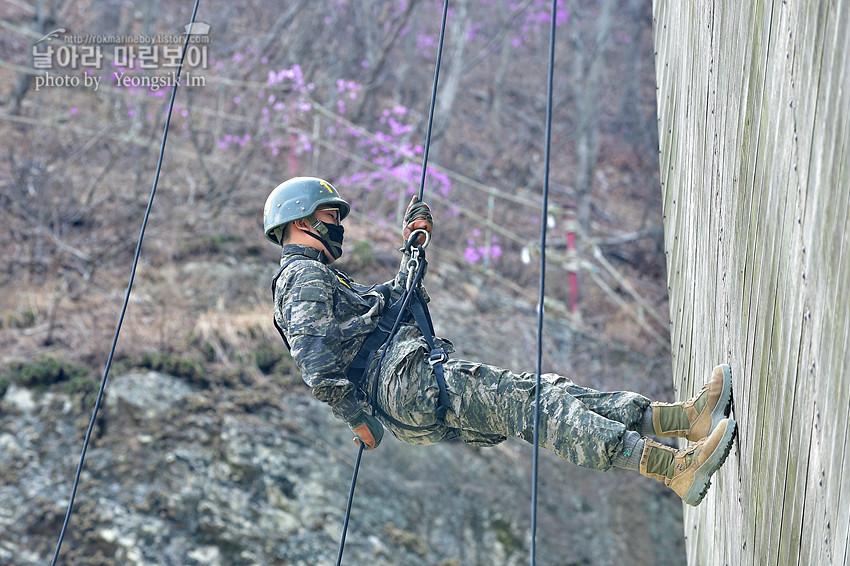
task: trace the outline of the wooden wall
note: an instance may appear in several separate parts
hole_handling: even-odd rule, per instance
[[[730,362],[734,373],[734,415],[740,426],[737,444],[701,506],[685,511],[685,533],[689,566],[850,565],[850,458],[848,424],[850,409],[850,50],[850,0],[723,1],[655,0],[653,8],[657,75],[661,183],[663,188],[674,383],[680,400],[692,395],[716,363]]]

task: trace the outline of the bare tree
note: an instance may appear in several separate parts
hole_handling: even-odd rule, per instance
[[[34,75],[29,72],[23,71],[18,73],[18,79],[9,96],[10,113],[14,115],[20,114],[22,101],[31,87],[33,82]],[[43,0],[39,0],[36,7],[35,20],[33,24],[34,34],[35,39],[43,35],[49,30],[53,29],[56,23],[54,12],[46,13]],[[32,49],[28,49],[27,54],[28,67],[33,67],[33,56]]]
[[[435,160],[439,158],[443,135],[452,118],[452,111],[454,106],[463,72],[464,64],[464,52],[471,23],[468,8],[468,0],[459,0],[454,3],[454,13],[449,23],[449,28],[446,32],[450,39],[447,39],[448,50],[445,54],[446,67],[441,72],[439,89],[435,107],[432,149]]]
[[[577,216],[581,230],[586,234],[590,234],[592,194],[591,186],[599,149],[599,140],[601,108],[601,88],[605,62],[605,53],[610,35],[612,16],[615,0],[603,0],[599,3],[598,13],[592,16],[595,26],[589,26],[590,38],[582,37],[583,25],[572,25],[570,31],[573,85],[575,85],[576,113],[578,118],[577,145],[576,149],[577,159],[575,186],[577,197]],[[582,10],[576,1],[571,1],[571,17],[582,18]]]

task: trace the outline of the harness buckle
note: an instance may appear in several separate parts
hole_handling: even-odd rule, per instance
[[[436,364],[442,364],[448,360],[448,356],[445,351],[441,348],[436,348],[430,352],[429,359],[428,358],[429,363],[432,367]]]

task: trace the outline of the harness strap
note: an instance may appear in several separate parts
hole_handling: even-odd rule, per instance
[[[439,404],[435,412],[438,419],[442,422],[450,406],[443,370],[443,363],[449,358],[444,349],[436,344],[431,319],[422,289],[417,286],[412,290],[415,300],[410,302],[409,309],[429,347],[429,363],[433,369],[439,392]]]
[[[402,307],[403,298],[399,298],[395,302],[384,308],[382,315],[376,328],[369,334],[349,366],[346,374],[349,381],[359,387],[362,385],[363,375],[371,359],[375,353],[387,340],[398,317]]]
[[[271,288],[273,304],[276,300],[276,286],[279,279],[285,269],[292,263],[301,259],[307,259],[305,258],[294,257],[283,263],[279,270],[273,278],[271,284]],[[283,330],[277,321],[276,317],[273,317],[273,322],[275,327],[278,331],[288,351],[292,349],[286,338]]]
[[[381,347],[391,339],[399,321],[401,309],[405,309],[419,329],[428,346],[429,354],[428,360],[433,369],[438,388],[438,406],[435,411],[435,415],[440,423],[444,421],[446,413],[451,408],[442,364],[449,358],[444,349],[438,345],[434,335],[434,330],[424,293],[418,283],[424,270],[426,260],[422,258],[420,267],[414,278],[413,284],[407,295],[398,300],[383,314],[378,326],[367,338],[356,357],[360,361],[349,368],[347,376],[367,397],[361,382],[365,368]],[[408,425],[395,419],[378,405],[376,391],[378,376],[381,370],[380,365],[388,351],[385,350],[375,371],[376,375],[372,387],[370,403],[376,412],[398,428],[414,431],[427,430],[431,428]],[[391,343],[387,343],[387,349],[391,348]]]
[[[439,422],[443,422],[447,411],[451,408],[442,364],[449,358],[444,349],[438,345],[435,339],[433,326],[423,291],[417,284],[410,291],[411,295],[405,306],[404,295],[384,308],[378,325],[365,339],[346,372],[347,379],[363,393],[363,376],[372,358],[390,337],[404,307],[418,327],[428,346],[429,352],[428,360],[433,369],[439,390],[438,405],[435,414]],[[373,392],[370,402],[379,414],[395,426],[408,430],[415,431],[432,428],[407,425],[394,418],[381,408]],[[321,261],[320,257],[314,257],[300,254],[292,257],[283,263],[271,282],[272,297],[274,302],[277,283],[284,270],[295,261],[314,259]],[[291,348],[277,320],[273,319],[274,324],[288,350]],[[390,289],[384,285],[374,286],[388,301]],[[368,289],[358,286],[361,290]],[[423,270],[419,272],[420,277]]]
[[[349,369],[347,375],[348,379],[358,387],[358,391],[365,395],[371,405],[379,415],[396,427],[411,431],[431,430],[433,426],[419,426],[409,425],[398,420],[388,413],[378,404],[374,389],[370,398],[365,392],[362,382],[364,372],[370,361],[387,341],[404,302],[402,297],[390,306],[382,316],[378,326],[367,338]],[[419,328],[429,347],[429,363],[433,368],[439,391],[439,404],[434,413],[441,424],[450,406],[442,364],[449,358],[444,349],[437,346],[433,333],[433,327],[421,287],[415,287],[412,291],[406,309]],[[380,366],[375,371],[380,373]]]

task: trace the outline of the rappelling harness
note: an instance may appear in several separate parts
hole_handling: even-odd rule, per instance
[[[346,371],[346,377],[355,386],[358,398],[367,402],[377,414],[396,427],[413,431],[428,430],[432,427],[412,426],[397,420],[380,407],[377,401],[377,386],[383,360],[391,348],[393,339],[401,324],[414,322],[428,345],[428,361],[433,370],[438,387],[438,405],[435,414],[439,423],[443,423],[450,406],[444,374],[443,364],[449,357],[436,337],[421,282],[427,266],[424,250],[430,240],[430,235],[425,230],[415,230],[400,251],[411,254],[406,266],[407,274],[405,292],[393,302],[391,286],[387,284],[368,286],[358,285],[343,273],[333,270],[343,284],[358,293],[377,291],[384,297],[384,305],[378,325],[366,338]],[[278,280],[288,266],[297,261],[312,260],[323,262],[324,254],[320,249],[310,248],[284,261],[271,283],[272,296],[274,300]],[[378,361],[373,372],[374,377],[370,387],[364,382],[367,369],[378,356]],[[287,348],[291,349],[282,329],[275,318],[274,323]],[[424,233],[427,241],[418,247],[412,244]]]

